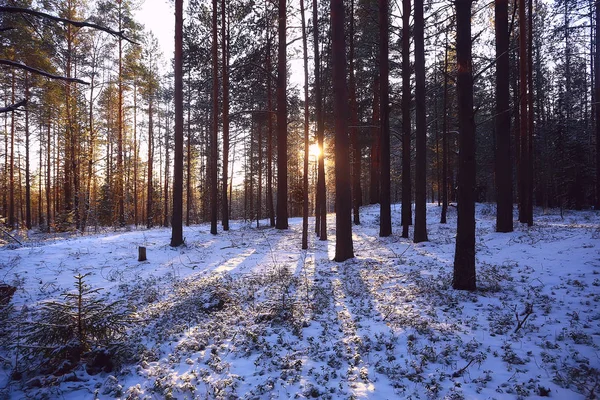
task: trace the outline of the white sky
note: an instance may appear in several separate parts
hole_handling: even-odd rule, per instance
[[[144,24],[146,30],[152,31],[156,37],[162,49],[165,60],[169,60],[173,57],[174,45],[174,5],[172,0],[144,0],[140,8],[135,13],[136,20]]]

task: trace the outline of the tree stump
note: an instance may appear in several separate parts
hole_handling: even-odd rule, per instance
[[[138,248],[138,261],[145,261],[147,260],[146,255],[146,247],[140,246]]]

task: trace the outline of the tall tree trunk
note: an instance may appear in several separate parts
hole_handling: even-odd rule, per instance
[[[218,165],[217,161],[218,153],[217,145],[218,127],[218,117],[219,113],[218,108],[219,101],[218,88],[218,45],[217,41],[218,35],[218,28],[217,23],[218,19],[217,0],[213,0],[212,21],[212,57],[213,63],[212,80],[213,78],[212,87],[213,104],[212,121],[212,128],[210,144],[210,178],[211,226],[210,230],[211,234],[217,234],[218,200]]]
[[[137,129],[137,76],[134,76],[133,79],[133,222],[136,227],[138,226],[138,161],[139,157],[138,152]]]
[[[186,150],[187,154],[186,159],[186,227],[190,225],[192,202],[193,197],[192,194],[192,148],[191,141],[192,137],[191,120],[191,94],[192,90],[191,81],[191,68],[188,72],[188,93],[187,116],[187,143]]]
[[[379,105],[380,87],[380,82],[379,75],[376,73],[373,83],[373,104],[372,115],[371,138],[371,146],[370,185],[370,204],[376,204],[380,202],[380,151],[381,142],[380,144],[380,109]]]
[[[519,16],[519,110],[520,118],[519,122],[520,152],[521,158],[520,162],[521,174],[521,190],[519,199],[520,205],[519,220],[523,223],[527,223],[529,219],[528,214],[528,186],[527,188],[529,169],[529,163],[528,159],[529,155],[528,148],[528,117],[527,72],[527,23],[525,5],[525,0],[518,0]]]
[[[262,164],[263,162],[262,158],[263,148],[263,140],[262,136],[263,130],[262,120],[258,127],[258,139],[257,143],[258,159],[258,182],[256,211],[256,215],[257,229],[260,225],[260,220],[262,216],[262,174],[263,168]]]
[[[381,83],[380,88],[381,131],[380,136],[381,140],[380,153],[381,166],[380,195],[380,227],[379,236],[384,237],[388,236],[392,234],[391,212],[391,198],[390,187],[391,183],[390,140],[389,111],[389,53],[388,49],[389,33],[389,7],[388,0],[379,0],[379,56],[380,62],[379,67]],[[336,143],[336,152],[337,150],[337,141]]]
[[[273,113],[272,98],[271,73],[272,69],[271,56],[271,37],[268,31],[267,34],[266,62],[267,76],[267,98],[268,120],[267,145],[267,183],[266,192],[267,200],[266,198],[267,211],[269,215],[270,226],[275,228],[275,212],[272,188],[273,190],[273,168],[272,164],[273,156]]]
[[[286,73],[287,53],[286,30],[286,0],[279,0],[278,17],[278,56],[277,79],[277,153],[278,151],[277,164],[278,175],[277,184],[276,229],[288,229],[288,217],[287,198],[288,194],[287,173],[287,118]]]
[[[415,213],[414,242],[417,243],[427,241],[426,211],[426,184],[427,180],[426,157],[427,146],[426,148],[427,133],[425,93],[425,64],[424,31],[423,0],[415,0],[414,21],[415,65],[416,89],[415,87],[416,110],[416,159],[415,182]]]
[[[352,185],[353,207],[353,224],[360,225],[360,216],[359,211],[362,204],[361,171],[361,148],[359,138],[358,123],[358,109],[356,95],[356,85],[354,67],[354,0],[352,0],[350,8],[350,30],[349,39],[350,43],[349,60],[349,70],[350,118],[351,127],[350,128],[350,136],[352,151]]]
[[[471,46],[471,8],[472,0],[456,0],[456,13],[457,35],[456,49],[457,67],[458,120],[459,124],[459,159],[458,182],[458,216],[456,246],[454,264],[453,289],[461,290],[476,290],[475,251],[475,171],[476,167],[475,156],[476,147],[474,115],[473,110],[473,84]]]
[[[304,67],[304,155],[303,190],[303,214],[302,237],[302,249],[308,249],[308,223],[309,205],[308,186],[309,164],[309,92],[308,87],[309,83],[308,60],[306,26],[304,10],[304,0],[300,0],[300,5],[302,32],[303,57]]]
[[[600,2],[595,1],[595,43],[596,47],[595,52],[595,66],[594,70],[595,76],[594,81],[595,99],[597,103],[600,100],[600,24]],[[595,108],[595,122],[596,144],[596,190],[595,209],[600,211],[600,106],[596,103]]]
[[[153,107],[154,97],[153,88],[150,88],[148,109],[148,145],[147,178],[146,221],[147,229],[153,228],[153,159],[154,153],[153,122]]]
[[[222,26],[222,68],[223,90],[223,144],[222,199],[222,224],[224,232],[229,230],[229,210],[227,197],[228,177],[229,149],[230,144],[229,131],[229,77],[228,73],[229,63],[229,45],[228,28],[226,16],[226,0],[222,0],[221,6]]]
[[[313,41],[315,73],[315,102],[317,126],[317,140],[320,153],[318,158],[317,175],[316,216],[316,232],[322,241],[327,240],[327,206],[325,173],[324,128],[323,100],[321,82],[321,70],[319,45],[318,9],[317,0],[313,0]]]
[[[401,221],[403,228],[401,237],[408,238],[409,234],[409,227],[412,223],[412,217],[411,204],[412,200],[411,191],[411,116],[410,104],[411,102],[410,77],[410,13],[411,5],[410,0],[402,0],[403,8],[402,47],[402,101],[401,105],[402,111],[402,214]]]
[[[344,11],[343,0],[331,0],[332,63],[334,99],[335,133],[335,180],[336,192],[335,196],[336,214],[336,232],[335,261],[341,262],[354,257],[352,238],[352,229],[351,210],[352,206],[351,193],[350,166],[348,157],[349,151],[348,124],[346,116],[348,115],[348,97],[346,83],[346,63],[344,29]]]
[[[32,225],[31,204],[31,193],[30,170],[30,142],[29,119],[29,111],[26,107],[25,114],[25,205],[26,209],[25,216],[25,224],[27,229],[31,229]],[[29,73],[25,72],[25,98],[28,102],[30,96],[29,89],[29,79],[28,74]]]
[[[496,232],[513,232],[513,200],[512,163],[510,145],[511,134],[510,119],[510,88],[508,84],[510,77],[508,8],[508,0],[495,0],[496,60],[496,115],[495,120],[496,142],[495,165],[497,206],[496,227]]]
[[[14,180],[15,150],[15,113],[13,110],[11,113],[11,122],[10,145],[10,153],[9,176],[9,226],[12,230],[16,227],[16,223],[15,196],[15,184]],[[15,74],[13,70],[12,77],[11,104],[15,104]]]
[[[175,0],[175,32],[174,77],[174,103],[175,107],[174,156],[173,201],[172,228],[171,246],[176,247],[183,244],[183,135],[183,60],[182,56],[183,28],[183,0]]]
[[[527,149],[528,156],[527,159],[527,179],[526,183],[527,197],[527,207],[526,222],[529,226],[533,226],[533,157],[534,116],[533,77],[533,7],[532,0],[528,0],[528,29],[527,52],[527,68],[528,72],[527,79],[528,93],[527,98],[528,114],[528,118],[527,122],[528,126]]]
[[[448,197],[448,152],[449,148],[448,139],[448,67],[448,34],[446,33],[445,38],[444,83],[443,110],[442,145],[443,150],[442,163],[442,207],[440,223],[444,224],[447,223]]]
[[[123,227],[126,223],[124,205],[124,180],[123,145],[124,138],[123,137],[124,124],[123,105],[123,82],[122,59],[122,39],[119,37],[118,44],[119,67],[118,75],[118,124],[117,155],[117,189],[116,191],[118,203],[118,220],[119,226]],[[119,23],[119,31],[122,31],[122,4],[119,0]]]

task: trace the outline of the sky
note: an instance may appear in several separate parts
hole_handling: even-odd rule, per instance
[[[152,31],[157,38],[162,49],[165,60],[169,60],[173,57],[174,41],[174,5],[172,0],[144,0],[140,8],[135,14],[138,21],[143,23],[146,29]]]

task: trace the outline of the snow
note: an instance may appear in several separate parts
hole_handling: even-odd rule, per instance
[[[32,234],[25,246],[4,246],[0,251],[0,281],[16,286],[13,315],[25,315],[46,300],[57,299],[74,288],[74,275],[90,273],[85,282],[111,300],[125,300],[135,311],[136,320],[126,339],[133,358],[116,370],[91,375],[81,366],[64,376],[26,372],[21,380],[10,380],[15,357],[11,348],[0,348],[0,393],[12,398],[22,397],[79,399],[84,398],[323,398],[392,399],[396,398],[501,399],[552,397],[562,399],[598,398],[600,390],[600,213],[592,211],[566,211],[562,218],[558,210],[537,210],[533,228],[517,223],[513,233],[495,233],[495,207],[487,204],[477,204],[477,258],[478,292],[456,292],[451,286],[456,224],[455,208],[450,207],[448,224],[438,224],[440,207],[428,204],[428,242],[416,244],[400,237],[399,206],[393,206],[394,235],[378,238],[378,206],[361,208],[361,225],[353,228],[355,259],[342,263],[334,263],[334,215],[328,217],[330,241],[324,242],[311,235],[307,252],[301,250],[301,219],[291,219],[287,232],[239,221],[231,223],[231,231],[210,235],[208,224],[184,227],[185,247],[169,248],[170,229],[160,228],[113,232],[87,236],[56,237]],[[146,246],[148,261],[137,262],[137,246]]]

